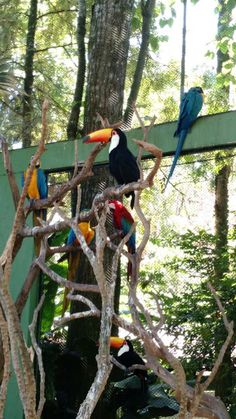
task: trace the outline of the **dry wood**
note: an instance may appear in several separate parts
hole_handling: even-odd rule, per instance
[[[39,369],[40,377],[39,401],[37,411],[37,418],[40,419],[43,409],[45,401],[45,374],[43,365],[42,352],[41,348],[40,347],[37,342],[35,335],[35,331],[39,314],[40,311],[42,307],[44,301],[45,295],[43,294],[40,299],[39,303],[34,312],[32,322],[30,326],[29,324],[29,328],[31,339],[32,345],[37,356],[38,365]]]

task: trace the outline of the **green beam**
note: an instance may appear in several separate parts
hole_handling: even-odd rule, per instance
[[[232,147],[236,146],[236,111],[230,111],[217,114],[200,117],[196,121],[187,137],[182,153],[193,153],[220,148]],[[73,166],[74,160],[74,141],[61,141],[56,143],[50,143],[46,145],[46,151],[42,157],[42,168],[48,171],[66,168]],[[149,142],[153,143],[163,151],[164,155],[170,155],[174,154],[176,148],[177,140],[173,135],[176,128],[176,121],[153,126],[148,136]],[[25,169],[37,147],[30,147],[25,149],[13,150],[10,152],[14,173],[20,173]],[[91,150],[95,146],[92,144],[84,144],[79,140],[77,140],[78,146],[78,158],[81,163],[85,160]],[[137,128],[129,131],[127,134],[128,139],[143,139],[142,128]],[[97,164],[106,163],[108,158],[108,146],[98,154],[96,161]],[[131,141],[129,141],[129,148],[137,155],[137,146]],[[0,163],[0,175],[5,173],[4,167]],[[149,153],[144,153],[144,157],[150,157]]]

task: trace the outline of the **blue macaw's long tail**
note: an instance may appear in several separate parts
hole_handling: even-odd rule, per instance
[[[165,190],[168,184],[170,179],[173,174],[175,167],[177,163],[177,161],[181,153],[183,146],[184,143],[188,132],[188,130],[182,130],[180,133],[178,142],[176,150],[172,164],[170,170],[169,175],[168,175],[164,190]]]

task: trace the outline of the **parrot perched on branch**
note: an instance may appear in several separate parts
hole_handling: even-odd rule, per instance
[[[76,280],[77,273],[80,261],[80,251],[74,251],[76,252],[70,252],[68,256],[68,263],[67,280],[72,281]],[[92,242],[95,234],[94,229],[90,226],[90,222],[82,222],[77,225],[83,235],[88,245]],[[78,250],[80,249],[80,244],[76,237],[75,233],[74,233],[73,229],[70,229],[67,240],[67,245],[74,245],[78,246]],[[67,299],[67,295],[69,291],[68,288],[65,288],[63,300],[63,304],[62,315],[63,316],[69,305],[69,300]],[[62,257],[59,261],[65,260]]]
[[[40,160],[38,160],[33,171],[32,175],[27,191],[27,198],[32,202],[39,199],[46,199],[48,194],[47,179],[44,172],[40,167]],[[41,224],[38,218],[45,220],[46,218],[46,209],[39,210],[35,210],[33,213],[33,225],[36,226]],[[41,242],[41,238],[37,236],[34,240],[35,248],[35,254],[39,256]],[[26,178],[29,172],[29,166],[26,171],[22,175],[21,182],[23,187]]]
[[[120,201],[114,200],[110,200],[108,205],[112,212],[114,227],[121,232],[121,236],[122,238],[126,236],[130,230],[134,222],[134,220],[131,214],[130,213]],[[134,254],[136,250],[136,238],[135,229],[126,243],[128,251],[130,254]],[[132,271],[132,264],[129,260],[128,265],[128,267],[127,271],[128,277],[131,275]]]
[[[127,146],[127,138],[125,134],[122,130],[118,128],[114,129],[110,128],[106,128],[104,129],[98,130],[89,134],[83,139],[84,143],[101,142],[110,142],[109,153],[109,169],[111,174],[116,180],[119,185],[127,184],[129,183],[138,181],[140,178],[140,171],[136,159]],[[134,206],[135,195],[134,190],[126,194],[127,197],[131,196],[131,208],[135,207]]]
[[[33,171],[32,175],[27,191],[27,196],[30,201],[33,201],[39,199],[46,199],[47,197],[48,192],[47,181],[44,171],[40,168],[40,161],[38,160]],[[29,171],[29,168],[27,168],[22,177],[22,186],[24,186],[24,183]],[[38,210],[40,211],[35,211],[35,215],[41,217],[39,218],[43,218],[44,214],[43,210]]]
[[[178,142],[176,150],[174,157],[168,177],[166,183],[165,188],[166,188],[170,179],[173,174],[177,161],[181,153],[185,140],[190,128],[197,118],[198,114],[202,108],[203,102],[203,91],[201,87],[191,87],[188,92],[183,95],[180,105],[180,109],[177,128],[174,134],[174,137],[179,137]]]

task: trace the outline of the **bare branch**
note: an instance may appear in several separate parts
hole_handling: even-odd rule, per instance
[[[0,392],[0,418],[2,419],[4,416],[4,411],[7,393],[8,384],[10,376],[10,372],[11,368],[10,367],[11,363],[9,338],[7,324],[6,319],[5,321],[3,314],[1,306],[0,308],[0,320],[1,340],[3,349],[4,365],[3,369],[4,368],[1,385]]]
[[[99,289],[97,285],[83,284],[81,284],[64,279],[64,278],[57,274],[49,268],[48,267],[45,262],[43,262],[40,258],[36,258],[35,262],[44,273],[49,276],[52,280],[56,282],[63,287],[65,287],[69,289],[74,289],[78,291],[88,292],[99,293]]]
[[[39,392],[40,396],[37,411],[37,418],[40,419],[45,401],[45,374],[43,364],[42,353],[41,349],[38,344],[35,335],[35,331],[37,323],[38,316],[43,304],[45,297],[44,293],[40,299],[39,303],[34,312],[32,322],[29,326],[29,328],[31,339],[32,345],[37,356],[39,370],[40,376],[40,388]]]
[[[0,142],[2,145],[2,149],[4,165],[7,174],[10,187],[14,203],[16,210],[20,197],[19,189],[15,179],[10,158],[9,153],[7,142],[5,138],[0,134]]]
[[[17,298],[15,303],[17,312],[19,317],[21,316],[22,312],[27,300],[30,291],[33,284],[35,280],[38,276],[40,271],[39,267],[33,262],[30,267],[22,288]]]

